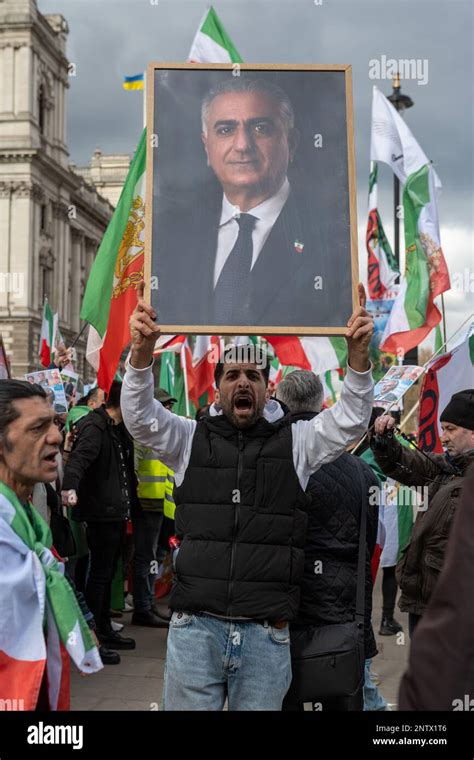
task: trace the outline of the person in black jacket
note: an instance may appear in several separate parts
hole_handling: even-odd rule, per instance
[[[306,491],[312,496],[308,512],[308,526],[306,538],[304,571],[298,615],[289,630],[349,622],[354,619],[355,611],[361,499],[358,469],[362,470],[367,486],[367,513],[365,599],[365,659],[373,657],[378,653],[371,623],[372,593],[371,558],[375,547],[378,522],[378,506],[370,504],[369,489],[379,484],[370,467],[353,455],[345,453],[330,463],[324,465],[310,477]],[[293,421],[311,419],[322,410],[323,389],[319,379],[312,371],[298,370],[291,373],[277,386],[277,398],[289,408]],[[353,698],[318,699],[316,683],[314,702],[320,703],[323,710],[363,710],[363,689]],[[283,703],[283,709],[289,710],[301,707],[293,704],[290,697]]]
[[[126,520],[132,512],[139,511],[133,455],[133,442],[122,421],[120,406],[121,383],[114,381],[109,392],[106,404],[94,410],[83,420],[64,472],[62,496],[63,503],[73,507],[73,519],[86,522],[87,541],[90,549],[90,570],[85,592],[85,597],[97,623],[102,659],[106,664],[117,664],[120,660],[119,655],[109,649],[135,649],[135,641],[113,631],[110,619],[110,604],[111,584],[121,552],[125,535]]]

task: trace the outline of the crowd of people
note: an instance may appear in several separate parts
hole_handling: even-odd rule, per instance
[[[96,386],[65,414],[56,414],[46,390],[38,384],[17,380],[0,380],[0,699],[21,699],[24,709],[64,709],[69,701],[53,678],[51,641],[57,640],[64,663],[69,656],[81,672],[89,674],[120,662],[120,652],[136,648],[136,639],[122,634],[121,614],[132,603],[132,625],[168,629],[162,708],[166,710],[302,710],[309,701],[315,710],[388,710],[373,680],[370,666],[377,653],[372,606],[373,585],[379,563],[383,574],[382,636],[396,636],[403,628],[394,616],[398,586],[401,610],[407,613],[412,647],[409,667],[401,683],[399,702],[403,709],[454,709],[454,701],[474,691],[471,605],[469,599],[474,557],[472,490],[474,471],[474,389],[456,393],[441,414],[445,455],[426,454],[398,434],[396,417],[374,407],[369,345],[373,327],[360,289],[360,304],[347,326],[348,362],[339,402],[323,410],[323,388],[318,376],[307,370],[294,370],[279,383],[272,397],[268,391],[269,367],[262,352],[256,362],[252,344],[225,351],[215,369],[215,401],[191,419],[173,413],[174,397],[154,384],[153,351],[159,329],[153,309],[141,297],[131,319],[131,351],[123,383],[115,380],[106,395]],[[387,478],[402,487],[427,487],[427,499],[388,505],[385,499]],[[394,519],[383,518],[390,507],[397,521],[406,521],[406,544],[394,553],[386,536]],[[24,660],[40,663],[32,676],[25,677]],[[367,432],[365,447],[356,445]],[[168,613],[156,601],[162,596]]]

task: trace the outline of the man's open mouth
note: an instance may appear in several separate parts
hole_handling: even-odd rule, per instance
[[[253,408],[253,404],[252,399],[247,396],[239,396],[234,401],[234,408],[239,411],[247,411]]]
[[[48,462],[52,464],[55,464],[56,462],[57,451],[54,451],[44,456],[43,459]]]

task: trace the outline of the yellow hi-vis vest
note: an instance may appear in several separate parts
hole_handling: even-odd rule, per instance
[[[168,476],[168,472],[173,472],[157,458],[153,449],[146,447],[138,447],[138,465],[136,470],[139,483],[138,486],[138,494],[139,498],[165,501],[166,495],[166,488]]]
[[[168,472],[167,477],[165,488],[164,509],[164,516],[169,519],[174,520],[175,512],[175,504],[173,492],[174,490],[174,477],[173,470],[167,468]]]

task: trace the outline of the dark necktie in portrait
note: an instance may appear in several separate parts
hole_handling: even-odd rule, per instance
[[[245,310],[249,307],[250,293],[250,281],[253,249],[252,234],[256,219],[252,214],[242,213],[235,218],[239,228],[238,237],[224,265],[214,290],[214,312],[215,318],[218,322],[231,324],[230,320],[240,309]]]

